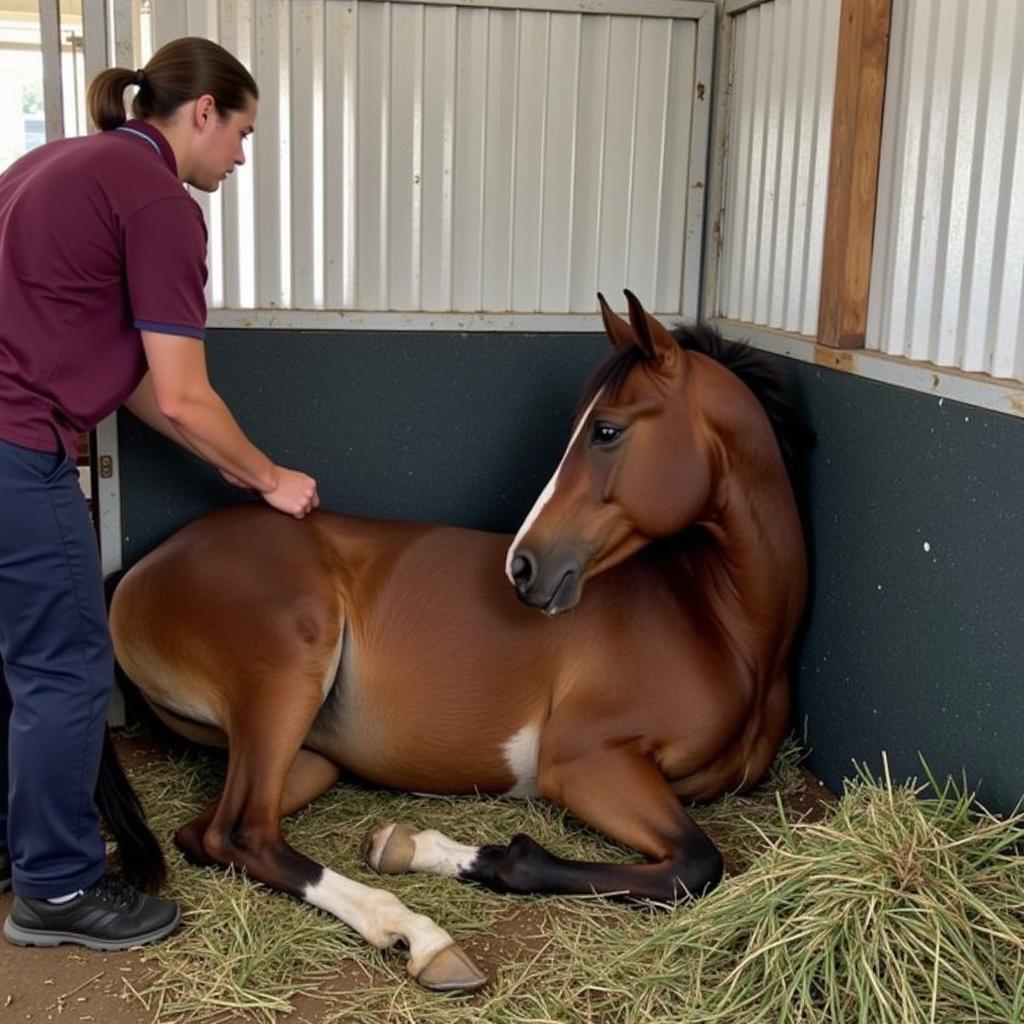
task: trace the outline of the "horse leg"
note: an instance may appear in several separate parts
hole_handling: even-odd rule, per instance
[[[701,895],[718,885],[723,868],[721,855],[706,834],[694,823],[653,761],[643,753],[625,748],[600,749],[564,761],[542,761],[538,780],[542,793],[603,834],[648,856],[649,864],[588,863],[554,856],[526,835],[517,835],[508,845],[463,846],[434,831],[416,832],[402,825],[385,826],[372,834],[366,846],[369,865],[384,872],[429,871],[479,883],[498,892],[570,894],[605,893],[667,902]]]
[[[282,794],[280,816],[285,817],[305,807],[332,786],[340,775],[340,768],[327,758],[304,748],[299,750],[285,778]],[[203,839],[220,802],[219,796],[197,818],[178,829],[174,837],[175,843],[189,862],[195,866],[213,866],[217,864],[206,852]]]
[[[279,828],[282,808],[300,806],[325,779],[324,769],[315,759],[301,758],[298,776],[293,775],[291,787],[286,786],[286,776],[315,713],[315,708],[307,715],[296,713],[300,687],[288,681],[274,691],[287,698],[285,707],[264,697],[258,715],[242,715],[238,726],[230,729],[228,770],[222,794],[201,838],[204,854],[215,862],[243,868],[251,878],[297,897],[341,919],[375,947],[384,949],[404,940],[409,949],[408,972],[425,987],[443,990],[474,990],[485,983],[486,978],[446,932],[427,917],[411,912],[393,895],[343,877],[295,850],[284,839]]]
[[[197,818],[176,830],[174,837],[174,842],[185,858],[187,862],[194,866],[201,867],[216,866],[218,862],[208,855],[203,844],[203,839],[219,804],[219,798],[211,803]]]

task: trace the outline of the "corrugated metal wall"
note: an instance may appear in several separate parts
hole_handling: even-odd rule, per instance
[[[186,33],[219,39],[251,67],[263,90],[251,162],[204,202],[211,231],[211,305],[231,307],[551,313],[594,312],[596,290],[617,294],[629,285],[657,312],[697,314],[712,40],[699,44],[696,16],[710,16],[712,6],[647,0],[628,2],[550,3],[573,11],[513,9],[507,0],[450,5],[370,0],[152,0],[152,45]],[[697,103],[698,72],[707,94]]]
[[[1018,0],[903,0],[895,5],[886,98],[867,346],[891,354],[1003,377],[1024,379],[1024,111],[1021,92],[1024,75],[1024,5]]]
[[[840,5],[840,0],[772,0],[733,16],[725,181],[720,216],[717,316],[815,336],[817,328]]]

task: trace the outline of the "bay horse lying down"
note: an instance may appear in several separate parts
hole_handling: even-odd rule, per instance
[[[182,529],[128,571],[113,596],[111,623],[118,660],[164,723],[187,739],[228,745],[227,775],[219,799],[174,837],[192,862],[237,866],[256,879],[335,914],[378,948],[406,942],[409,973],[430,989],[474,989],[486,978],[440,927],[387,893],[340,876],[285,843],[279,821],[331,787],[343,770],[384,786],[445,795],[480,792],[546,796],[595,829],[644,855],[645,864],[582,863],[555,857],[524,835],[506,845],[466,846],[435,832],[387,824],[367,838],[365,857],[380,872],[434,871],[510,893],[611,893],[666,901],[703,893],[718,884],[722,857],[682,804],[754,785],[769,766],[789,722],[788,656],[805,601],[806,563],[800,517],[770,414],[785,413],[761,357],[700,327],[668,333],[629,292],[628,324],[599,300],[613,353],[591,380],[562,461],[515,537],[441,526],[369,520],[319,511],[300,522],[253,503],[209,514]]]

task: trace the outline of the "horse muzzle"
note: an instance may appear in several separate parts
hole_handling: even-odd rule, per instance
[[[520,547],[510,561],[509,574],[520,602],[552,616],[570,610],[579,603],[582,593],[583,575],[581,563],[577,559],[567,556],[551,555],[540,560],[528,549]]]

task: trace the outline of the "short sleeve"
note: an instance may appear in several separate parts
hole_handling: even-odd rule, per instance
[[[134,326],[142,330],[204,338],[207,309],[204,290],[207,275],[206,262],[206,230],[201,211],[197,204],[183,192],[180,198],[172,197],[155,200],[135,212],[125,224],[125,256],[129,299]]]

